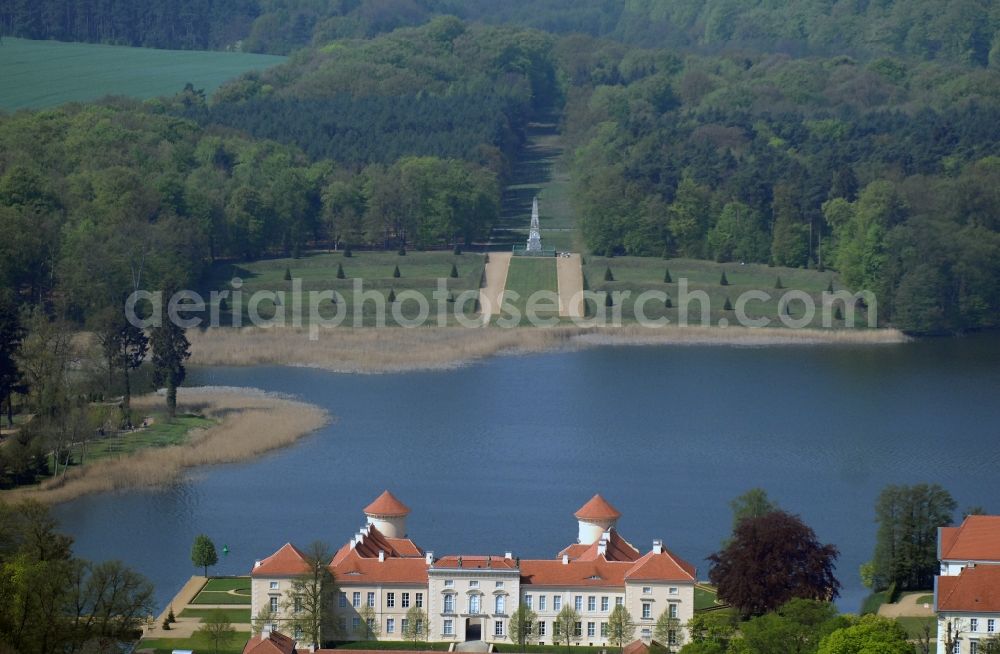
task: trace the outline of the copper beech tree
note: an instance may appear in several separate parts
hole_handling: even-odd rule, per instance
[[[833,573],[838,552],[834,545],[819,543],[814,532],[797,517],[782,511],[774,511],[763,515],[747,518],[739,522],[734,529],[732,538],[722,550],[708,557],[711,564],[709,578],[718,588],[719,598],[733,605],[744,618],[762,614],[775,609],[793,598],[798,598],[830,601],[838,595],[840,586]]]

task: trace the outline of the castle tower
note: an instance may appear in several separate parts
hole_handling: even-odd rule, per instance
[[[599,494],[596,494],[574,514],[578,521],[579,526],[578,543],[589,545],[600,540],[603,533],[615,526],[617,519],[621,516],[620,512],[616,509]]]
[[[391,538],[406,538],[406,516],[410,513],[410,509],[390,492],[386,490],[377,498],[363,509],[369,523],[385,536]]]
[[[532,214],[529,232],[529,236],[526,247],[526,251],[541,251],[540,231],[539,222],[539,210],[538,199],[536,195],[533,201]]]

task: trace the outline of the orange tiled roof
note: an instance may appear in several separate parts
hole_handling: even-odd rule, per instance
[[[613,527],[609,532],[610,537],[606,545],[604,557],[610,561],[637,561],[641,556],[641,552],[620,535]],[[575,550],[577,554],[574,558],[571,554],[570,558],[582,561],[593,561],[599,557],[599,542],[595,542],[581,551]]]
[[[512,559],[507,559],[503,556],[491,555],[449,555],[438,558],[434,564],[436,568],[488,569],[489,568],[498,569],[516,569],[516,562]]]
[[[569,557],[571,561],[579,558],[582,554],[592,547],[594,546],[580,543],[576,543],[568,546],[558,553],[557,558],[560,558],[565,555]]]
[[[295,647],[295,641],[291,638],[277,632],[272,632],[267,636],[259,635],[255,636],[248,640],[243,650],[243,654],[293,654],[296,652]]]
[[[386,537],[386,540],[397,554],[402,557],[423,557],[424,553],[422,549],[417,546],[410,538],[390,538]]]
[[[290,543],[286,543],[275,553],[259,562],[251,571],[251,576],[294,576],[309,572],[306,557],[300,550]]]
[[[390,517],[399,517],[408,515],[411,510],[390,492],[390,491],[386,490],[363,510],[365,514],[376,515],[380,515]]]
[[[1000,612],[1000,565],[980,565],[966,568],[957,576],[938,576],[937,601],[937,610],[943,611],[982,612],[991,613]]]
[[[962,524],[958,527],[944,528],[940,529],[941,560],[971,561],[1000,561],[1000,516],[971,515],[966,517]]]
[[[576,511],[577,512],[573,515],[579,519],[590,520],[617,520],[622,514],[599,494],[595,494],[589,501]]]
[[[610,586],[619,587],[624,586],[626,574],[633,564],[629,562],[607,561],[602,557],[593,561],[572,561],[565,564],[560,560],[521,560],[521,584],[548,586]]]
[[[625,574],[625,579],[629,581],[694,581],[696,576],[696,568],[664,548],[662,552],[658,554],[652,551],[637,560],[629,571]]]
[[[376,558],[360,556],[356,549],[350,551],[337,562],[331,565],[331,569],[338,584],[343,585],[383,583],[414,584],[427,585],[427,565],[423,558],[407,557],[387,557],[383,562]]]
[[[374,525],[369,524],[365,528],[364,538],[352,548],[352,541],[345,543],[334,555],[331,564],[335,566],[351,551],[355,551],[364,558],[378,558],[380,551],[385,553],[385,557],[423,557],[423,551],[411,540],[407,538],[390,538],[381,533]]]

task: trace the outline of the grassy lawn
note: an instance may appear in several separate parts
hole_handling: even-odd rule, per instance
[[[214,646],[206,639],[195,633],[191,638],[160,638],[144,639],[138,644],[137,649],[153,649],[156,654],[170,654],[175,649],[193,650],[198,653],[206,652],[215,652]],[[238,631],[227,645],[219,648],[218,654],[241,654],[246,643],[250,636],[250,632],[242,632]]]
[[[535,292],[543,290],[558,292],[556,265],[555,257],[512,257],[506,283],[506,290],[518,293],[518,300],[509,302],[520,311],[523,319],[526,310],[528,297]],[[554,311],[535,311],[539,317],[558,316],[558,302],[547,302],[539,303],[543,307],[553,306]]]
[[[249,594],[251,586],[251,581],[249,577],[218,577],[216,578],[210,578],[202,589],[202,591],[229,591],[231,590],[244,592]]]
[[[190,604],[209,604],[243,606],[251,605],[251,583],[248,577],[225,577],[209,579]],[[224,609],[238,612],[242,611],[238,609]],[[230,594],[233,590],[236,594]]]
[[[431,642],[433,643],[402,641],[354,641],[350,642],[341,642],[334,645],[334,649],[355,650],[417,650],[448,651],[450,643],[444,642]]]
[[[238,606],[243,605],[249,606],[251,603],[251,598],[249,594],[236,594],[236,595],[221,591],[202,591],[192,600],[191,604],[230,605]]]
[[[109,95],[123,95],[142,99],[175,94],[188,82],[210,94],[224,82],[250,70],[268,68],[284,61],[286,57],[241,53],[161,50],[160,49],[5,38],[0,45],[0,68],[4,73],[0,80],[0,109],[11,111],[23,108],[45,108],[73,101],[90,101]]]
[[[914,639],[924,636],[924,627],[929,625],[931,629],[932,639],[936,631],[936,618],[932,616],[926,617],[899,617],[895,619],[906,631],[909,638]]]
[[[928,604],[933,605],[934,599],[933,594],[923,594],[916,598],[915,602],[919,605]]]
[[[464,291],[478,292],[484,265],[484,256],[474,253],[454,254],[450,251],[419,252],[410,250],[402,257],[395,251],[354,251],[351,257],[345,257],[342,252],[312,254],[296,259],[287,258],[261,260],[237,265],[223,264],[214,269],[209,287],[205,289],[206,302],[210,290],[230,290],[230,281],[236,276],[243,280],[243,322],[247,323],[250,296],[257,291],[283,292],[286,323],[291,324],[293,306],[297,303],[302,309],[302,324],[309,324],[309,292],[331,290],[342,294],[344,301],[340,310],[345,312],[345,326],[352,323],[355,311],[353,291],[357,279],[363,282],[363,291],[371,291],[387,298],[391,288],[398,297],[403,291],[414,291],[427,299],[432,320],[437,316],[440,302],[431,295],[438,287],[438,280],[442,280],[447,291],[456,297]],[[360,308],[364,325],[373,325],[376,320],[375,302],[365,299]],[[405,319],[412,319],[420,311],[417,302],[412,299],[396,303]],[[266,319],[275,315],[276,307],[272,299],[262,299],[257,314]],[[322,300],[319,305],[320,315],[329,320],[339,309],[330,300]],[[301,280],[301,294],[293,294],[293,282],[285,280],[286,269],[293,278]],[[222,311],[222,325],[232,325],[232,314]],[[387,324],[394,324],[391,308],[387,307]],[[451,323],[452,304],[446,301],[446,312]],[[337,279],[338,266],[343,268],[344,279]],[[466,313],[474,311],[474,304],[469,301]],[[233,302],[229,300],[226,309],[234,312]],[[454,264],[458,277],[449,277]],[[398,265],[400,277],[394,277],[394,270]]]
[[[888,601],[888,591],[880,591],[869,595],[864,599],[860,611],[861,615],[870,614],[874,614],[878,612],[880,606]]]
[[[822,327],[822,295],[832,280],[835,291],[844,289],[836,273],[792,268],[771,267],[761,264],[718,263],[691,259],[665,259],[645,257],[607,257],[585,256],[584,273],[589,289],[602,292],[627,291],[632,294],[623,300],[621,306],[623,322],[635,321],[635,299],[639,294],[649,290],[665,291],[673,305],[670,309],[654,298],[643,304],[646,318],[668,318],[675,325],[679,315],[679,281],[686,278],[689,292],[704,291],[710,298],[710,322],[716,325],[722,317],[731,325],[737,324],[735,311],[724,310],[725,300],[729,299],[734,308],[740,294],[749,291],[762,291],[772,296],[766,300],[751,299],[745,306],[747,318],[769,318],[772,326],[782,326],[778,319],[778,301],[781,294],[793,289],[805,292],[812,298],[817,310],[808,327]],[[688,305],[688,324],[701,323],[701,302],[693,300]],[[789,304],[789,316],[797,320],[805,315],[803,304],[796,300]],[[607,268],[612,271],[613,281],[604,281]],[[664,283],[666,270],[670,271],[671,283]],[[860,326],[864,321],[859,311],[855,322]],[[729,285],[724,286],[720,283],[724,271]],[[833,320],[833,327],[843,327],[843,321]],[[775,289],[779,277],[783,288]]]
[[[714,589],[705,586],[697,585],[694,590],[694,603],[695,611],[700,611],[717,606],[717,594]]]
[[[178,415],[173,422],[168,422],[165,415],[156,414],[149,427],[131,432],[122,432],[119,436],[112,435],[102,439],[89,442],[87,445],[85,462],[92,462],[104,458],[131,454],[142,449],[175,445],[185,442],[191,429],[206,428],[216,423],[214,421],[192,414]],[[79,460],[82,453],[82,447],[78,446],[74,448],[74,459]]]
[[[237,608],[227,609],[209,609],[185,608],[180,612],[179,617],[199,618],[203,619],[211,617],[222,617],[234,624],[240,623],[247,624],[251,622],[250,610]]]
[[[567,652],[567,648],[564,644],[556,645],[545,645],[529,644],[523,648],[515,644],[499,643],[495,645],[496,652],[502,652],[513,653],[518,652],[541,653],[563,653]],[[579,654],[597,654],[602,651],[613,652],[617,651],[617,647],[605,646],[601,647],[597,646],[573,645],[570,651]]]

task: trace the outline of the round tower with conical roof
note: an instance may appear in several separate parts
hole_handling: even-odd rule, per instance
[[[406,517],[411,510],[389,491],[386,490],[363,510],[369,523],[385,536],[391,538],[406,538]]]
[[[595,494],[589,501],[576,511],[575,516],[578,520],[579,528],[578,543],[589,545],[599,541],[604,533],[616,525],[617,519],[621,516],[620,512],[599,494]]]

